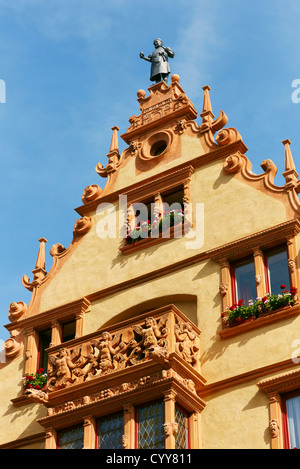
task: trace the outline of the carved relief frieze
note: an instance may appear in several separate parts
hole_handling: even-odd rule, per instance
[[[71,410],[96,403],[109,398],[123,395],[123,394],[144,388],[147,386],[152,386],[170,378],[175,374],[170,370],[163,370],[162,372],[132,380],[100,391],[90,395],[81,397],[72,401],[69,401],[59,405],[48,408],[48,415],[55,415],[70,411]],[[49,404],[49,396],[51,399],[51,395],[44,392],[35,392],[36,390],[26,392],[28,397],[35,402],[40,402],[45,404]]]
[[[176,352],[188,363],[193,367],[198,367],[198,357],[200,348],[199,343],[199,338],[193,329],[191,323],[185,323],[177,318],[175,327],[176,347]]]
[[[199,331],[189,321],[185,321],[178,315],[171,313],[165,313],[158,317],[146,316],[144,320],[139,323],[128,324],[128,326],[120,329],[105,331],[87,341],[82,340],[73,346],[57,348],[55,352],[49,352],[49,361],[47,391],[51,392],[89,381],[142,363],[151,360],[164,364],[169,363],[169,357],[175,353],[187,364],[198,371],[199,363]],[[192,391],[192,383],[188,382],[182,383]],[[106,393],[111,392],[106,389]]]
[[[167,360],[168,354],[168,343],[167,336],[169,331],[166,325],[168,316],[166,315],[157,320],[151,317],[146,318],[143,324],[133,325],[125,331],[119,331],[115,333],[111,333],[106,331],[102,332],[98,339],[94,339],[84,344],[77,346],[72,349],[62,348],[55,354],[49,356],[48,385],[48,390],[51,391],[64,388],[75,383],[80,383],[98,376],[123,369],[149,359],[155,359],[159,361],[163,361]]]
[[[140,104],[141,114],[138,116],[134,115],[129,118],[130,127],[127,130],[126,134],[122,135],[122,138],[129,143],[130,134],[135,134],[146,128],[163,120],[165,122],[173,118],[173,117],[178,118],[184,115],[188,119],[196,119],[197,113],[193,104],[186,95],[184,91],[179,84],[180,78],[178,75],[174,74],[171,79],[171,83],[169,87],[163,82],[153,85],[149,89],[150,95],[146,97],[146,92],[140,89],[137,93],[138,101]]]
[[[165,370],[146,376],[125,382],[100,391],[98,392],[71,400],[58,405],[51,406],[51,393],[44,392],[40,390],[31,389],[26,391],[26,395],[31,401],[44,404],[48,408],[47,412],[49,416],[54,416],[75,410],[83,407],[92,405],[111,398],[120,397],[128,393],[130,393],[155,386],[170,380],[173,380],[178,383],[189,392],[197,396],[196,388],[194,383],[191,379],[187,379],[180,376],[176,371],[169,369],[170,370]],[[175,426],[172,426],[172,430],[176,432]]]

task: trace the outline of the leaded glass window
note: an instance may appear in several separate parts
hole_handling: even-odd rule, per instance
[[[164,402],[157,402],[138,408],[137,414],[138,436],[138,449],[164,449],[165,444],[164,433]]]
[[[98,421],[98,449],[123,449],[122,442],[122,436],[124,433],[124,422],[123,413],[118,415],[112,416]]]
[[[175,409],[175,422],[176,422],[178,426],[178,430],[175,436],[175,449],[187,449],[188,447],[188,419],[186,414],[177,407]]]
[[[59,449],[82,449],[83,447],[83,438],[84,430],[82,426],[78,427],[63,431],[62,430],[59,434]]]

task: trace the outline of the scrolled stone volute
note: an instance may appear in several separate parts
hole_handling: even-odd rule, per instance
[[[95,185],[90,185],[85,188],[83,192],[82,199],[82,201],[84,204],[94,200],[98,198],[100,195],[102,191],[102,190],[98,185],[94,184]]]
[[[8,316],[11,322],[18,319],[23,315],[24,315],[27,310],[27,305],[22,301],[18,301],[20,302],[12,302],[9,307],[9,316]]]
[[[87,233],[92,228],[93,224],[93,220],[91,217],[85,216],[76,221],[74,227],[73,233],[78,235],[81,236]]]
[[[224,146],[234,142],[238,140],[242,140],[242,138],[240,134],[236,129],[232,128],[228,128],[220,130],[216,136],[216,141],[220,146]]]

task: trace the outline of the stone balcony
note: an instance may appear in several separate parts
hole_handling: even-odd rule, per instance
[[[137,392],[143,383],[149,385],[157,390],[158,386],[163,393],[163,386],[169,387],[171,382],[196,397],[199,389],[203,386],[205,382],[200,373],[200,349],[199,344],[200,330],[177,308],[173,305],[168,305],[106,328],[85,336],[48,349],[49,362],[47,386],[41,391],[31,390],[28,395],[31,399],[44,403],[47,407],[56,406],[80,398],[97,395],[105,398],[126,393],[130,391]]]

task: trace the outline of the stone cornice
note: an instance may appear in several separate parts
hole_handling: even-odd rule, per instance
[[[50,326],[53,321],[60,320],[66,321],[75,319],[76,315],[87,312],[90,307],[90,301],[85,297],[63,305],[57,307],[47,311],[38,314],[23,318],[17,321],[12,322],[11,324],[5,325],[6,329],[10,331],[16,328],[21,329],[27,329],[34,328],[39,329]]]
[[[254,248],[267,246],[272,248],[272,244],[276,245],[280,242],[286,242],[288,238],[295,236],[300,232],[300,219],[293,219],[295,220],[290,220],[278,225],[268,228],[259,232],[248,235],[232,242],[206,252],[209,257],[217,261],[221,261],[224,259],[232,260],[246,255],[251,252]]]

